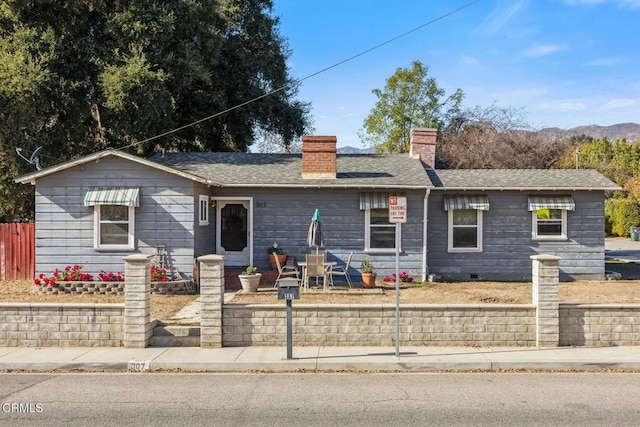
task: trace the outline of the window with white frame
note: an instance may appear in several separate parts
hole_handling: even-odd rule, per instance
[[[448,252],[482,252],[483,248],[483,212],[489,210],[489,202],[487,196],[483,195],[445,195],[444,200],[444,210],[448,212]]]
[[[209,196],[205,195],[199,195],[199,225],[204,226],[209,224]]]
[[[106,249],[129,250],[134,249],[134,238],[135,208],[133,207],[118,205],[108,205],[96,205],[94,213],[95,222],[94,227],[94,245],[96,249]]]
[[[360,210],[365,212],[365,223],[364,238],[365,246],[364,250],[370,252],[386,252],[395,251],[396,245],[396,224],[389,222],[388,213],[389,197],[394,196],[405,196],[403,193],[370,192],[372,193],[360,193]],[[398,240],[401,241],[400,235]]]
[[[370,208],[365,210],[365,250],[369,251],[382,250],[395,250],[396,236],[396,225],[388,221],[388,208]]]
[[[92,206],[94,210],[94,248],[108,250],[135,250],[135,209],[139,204],[139,188],[133,187],[92,187],[85,193],[84,206]]]
[[[529,196],[529,209],[532,213],[532,239],[537,240],[565,240],[568,238],[567,227],[567,211],[571,211],[575,210],[575,205],[571,196]]]
[[[532,219],[533,225],[532,234],[533,238],[541,240],[558,238],[559,239],[567,239],[566,225],[567,227],[566,214],[566,210],[558,209],[551,209],[546,208],[542,209],[539,209],[532,212]]]
[[[448,225],[448,250],[451,252],[478,252],[482,251],[482,210],[474,209],[457,209],[448,211]]]

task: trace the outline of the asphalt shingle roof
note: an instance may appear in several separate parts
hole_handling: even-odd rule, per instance
[[[149,160],[194,175],[219,183],[226,187],[314,187],[337,188],[426,188],[430,186],[427,175],[419,160],[410,158],[408,154],[393,154],[385,155],[371,154],[355,155],[349,154],[337,154],[337,179],[303,179],[301,175],[302,163],[302,156],[298,154],[232,153],[209,152],[207,153],[169,153],[153,155]]]
[[[565,190],[615,190],[620,189],[617,185],[596,170],[584,169],[577,170],[573,169],[459,169],[455,170],[437,170],[427,172],[435,188],[446,190]]]
[[[611,191],[620,189],[616,184],[595,170],[581,169],[485,169],[425,170],[419,160],[410,158],[407,154],[337,154],[337,179],[303,179],[301,175],[302,154],[222,153],[176,153],[156,154],[148,160],[110,149],[16,178],[16,182],[33,183],[39,178],[107,156],[115,156],[157,168],[190,179],[212,185],[220,185],[228,187],[273,187],[389,189],[424,189],[460,191],[472,190],[477,191],[500,190],[567,191],[582,190]]]

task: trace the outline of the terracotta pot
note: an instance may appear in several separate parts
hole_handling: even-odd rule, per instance
[[[277,270],[277,266],[274,257],[277,255],[271,254],[269,254],[270,261],[272,269]],[[286,260],[286,255],[284,254],[279,254],[278,257],[279,262],[281,267],[285,264]]]
[[[366,287],[373,287],[375,286],[376,278],[377,274],[375,273],[362,273],[362,278],[363,286]]]

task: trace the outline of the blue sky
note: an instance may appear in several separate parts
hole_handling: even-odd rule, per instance
[[[523,108],[526,122],[535,128],[550,127],[568,128],[590,124],[607,125],[626,122],[640,122],[640,0],[481,0],[474,4],[394,42],[303,82],[298,98],[311,103],[316,135],[337,135],[339,146],[363,147],[357,133],[376,100],[370,90],[384,87],[385,81],[399,67],[408,68],[413,60],[418,60],[429,67],[429,73],[449,95],[459,88],[465,92],[464,107],[497,105]],[[300,79],[440,17],[469,3],[469,1],[403,0],[275,0],[274,14],[280,18],[280,30],[293,52],[289,62],[291,76]]]

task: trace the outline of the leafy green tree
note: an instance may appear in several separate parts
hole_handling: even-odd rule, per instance
[[[273,15],[273,0],[71,0],[60,2],[49,0],[0,0],[0,163],[0,194],[7,195],[9,205],[20,204],[25,193],[11,183],[15,176],[33,170],[33,166],[17,160],[15,148],[23,148],[26,154],[41,146],[41,164],[46,166],[106,148],[132,146],[131,151],[146,156],[158,145],[170,150],[246,151],[260,133],[278,135],[286,146],[301,135],[309,120],[309,105],[296,99],[298,87],[288,74],[286,62],[290,52],[278,29],[279,20]],[[218,116],[210,117],[256,98],[260,99]]]
[[[639,206],[640,194],[639,176],[640,172],[640,148],[635,144],[630,144],[624,139],[617,140],[612,142],[605,137],[597,139],[583,135],[569,138],[567,154],[561,163],[561,167],[568,168],[578,167],[596,169],[625,189],[624,192],[615,192],[605,203],[605,232],[609,235],[628,236],[631,228],[640,226],[640,210]]]
[[[605,230],[608,235],[629,236],[631,227],[635,227],[640,226],[640,211],[637,198],[629,197],[615,197],[607,200],[605,206]]]
[[[447,97],[444,90],[438,86],[436,79],[428,76],[429,67],[416,60],[411,63],[411,68],[398,68],[392,76],[387,79],[384,89],[375,89],[371,91],[377,98],[377,102],[365,120],[360,135],[365,144],[371,145],[379,152],[408,152],[409,148],[410,129],[415,128],[442,128],[457,114],[464,95],[460,88],[453,94]]]
[[[568,150],[564,158],[561,162],[562,168],[572,168],[576,167],[576,160],[578,168],[587,169],[596,169],[615,182],[620,186],[624,186],[627,181],[632,177],[640,175],[640,147],[634,144],[630,144],[624,139],[617,140],[612,142],[605,137],[597,139],[582,136],[569,138]]]

